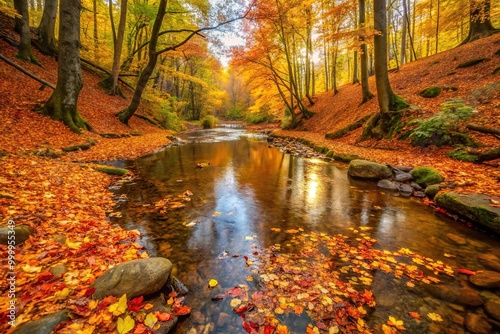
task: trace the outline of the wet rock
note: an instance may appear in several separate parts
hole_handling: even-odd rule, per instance
[[[485,316],[472,313],[468,313],[466,316],[465,321],[466,328],[474,334],[490,334],[492,331],[492,327],[488,322],[486,317]]]
[[[413,195],[415,196],[413,197],[422,198],[426,197],[425,193],[421,191],[415,191]]]
[[[15,245],[19,245],[25,242],[34,232],[32,228],[26,225],[22,225],[16,226],[9,225],[8,227],[0,227],[0,244],[7,245],[9,244],[9,241],[14,241]],[[15,235],[15,239],[11,238]]]
[[[496,300],[491,300],[486,303],[484,307],[486,311],[490,316],[499,321],[500,321],[500,299],[494,299]]]
[[[495,271],[491,271],[485,270],[483,271],[479,271],[475,273],[477,274],[469,276],[469,281],[476,286],[493,289],[494,288],[500,288],[500,273]]]
[[[461,305],[472,306],[480,306],[484,304],[484,301],[479,294],[479,293],[472,289],[468,288],[460,288],[452,287],[445,285],[439,285],[431,284],[429,285],[425,285],[425,289],[433,296],[439,299],[447,302]]]
[[[500,258],[493,254],[480,254],[478,257],[478,261],[484,266],[489,269],[491,269],[495,271],[500,272]]]
[[[438,206],[458,214],[475,222],[485,228],[495,233],[500,235],[500,208],[490,206],[490,197],[480,194],[460,194],[452,192],[448,192],[444,193],[440,193],[436,196],[435,201]]]
[[[153,305],[152,309],[149,311],[152,313],[158,312],[171,314],[172,312],[171,308],[168,304],[163,294],[160,294],[160,296],[153,299],[146,300],[146,302]],[[163,321],[157,323],[161,326],[159,328],[155,329],[154,334],[165,334],[170,333],[177,323],[178,321],[178,316],[173,316],[173,318],[165,322]]]
[[[49,270],[54,276],[56,278],[62,277],[68,270],[67,266],[64,264],[57,264],[49,269]]]
[[[394,177],[396,181],[401,182],[405,182],[413,180],[413,176],[409,173],[396,170],[394,172]]]
[[[398,183],[387,179],[382,179],[384,180],[380,180],[377,184],[377,187],[390,190],[399,190],[399,185]]]
[[[393,175],[390,169],[387,165],[380,164],[373,162],[365,160],[356,159],[351,161],[348,168],[348,175],[359,178],[368,179],[380,179],[389,178]]]
[[[414,189],[418,191],[424,190],[423,189],[423,187],[419,185],[419,184],[415,182],[411,182],[410,184],[412,187]]]
[[[357,155],[349,154],[334,154],[333,157],[334,160],[348,163],[354,160],[360,159],[361,158]]]
[[[457,245],[462,246],[467,244],[467,239],[459,236],[455,234],[451,233],[447,233],[449,234],[446,234],[447,239],[451,241],[452,242]]]
[[[413,193],[413,189],[410,185],[406,184],[401,184],[399,189],[402,194],[408,196],[409,196]]]
[[[135,260],[122,263],[112,268],[96,279],[93,285],[96,289],[92,296],[94,299],[101,299],[110,295],[117,297],[121,297],[125,293],[129,299],[143,295],[148,295],[159,291],[165,284],[169,278],[171,272],[172,264],[168,259],[159,257]]]
[[[43,317],[37,320],[28,322],[17,327],[11,334],[48,334],[52,333],[55,327],[61,323],[70,320],[70,310],[65,309],[56,313],[49,315]]]
[[[230,315],[226,313],[222,312],[219,316],[218,319],[216,323],[217,327],[223,327],[228,323],[230,319]]]
[[[437,184],[435,185],[433,185],[427,186],[424,192],[426,196],[432,199],[434,199],[437,194],[440,190],[441,189],[439,185]]]

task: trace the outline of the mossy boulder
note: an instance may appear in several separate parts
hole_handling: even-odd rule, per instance
[[[413,177],[417,183],[425,187],[436,184],[438,184],[444,181],[444,179],[439,173],[436,169],[429,167],[419,167],[414,169],[409,173],[413,176]]]
[[[21,325],[14,330],[11,334],[48,334],[52,333],[55,328],[60,324],[69,320],[70,320],[70,310],[64,309],[56,313],[45,316],[37,320],[28,322]]]
[[[107,166],[98,166],[94,169],[100,172],[105,173],[111,175],[123,176],[129,172],[127,169],[113,167]]]
[[[422,90],[419,94],[419,95],[425,98],[433,98],[439,96],[442,90],[441,87],[437,86],[432,86]]]
[[[367,179],[384,179],[392,177],[392,172],[390,168],[386,165],[377,163],[370,161],[357,159],[350,161],[348,169],[348,174],[352,177]]]
[[[500,208],[490,206],[490,197],[482,194],[459,194],[454,192],[440,193],[435,197],[435,201],[438,206],[464,217],[476,223],[480,226],[499,235],[500,235]]]
[[[15,236],[15,246],[23,243],[35,232],[32,228],[26,225],[20,225],[18,226],[0,227],[0,244],[7,245],[9,244],[9,241],[13,241],[13,239],[8,237]],[[14,232],[12,235],[12,231]]]
[[[334,154],[333,157],[334,160],[348,163],[352,161],[353,160],[361,159],[361,157],[357,155],[351,154]]]
[[[424,192],[426,196],[432,199],[434,199],[437,194],[440,190],[440,186],[438,184],[434,184],[434,185],[427,186]]]

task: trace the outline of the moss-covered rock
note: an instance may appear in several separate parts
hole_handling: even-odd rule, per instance
[[[95,170],[108,174],[113,175],[123,176],[129,172],[127,169],[119,168],[108,166],[99,166],[95,167]]]
[[[322,154],[324,154],[328,153],[329,149],[328,151],[328,148],[320,146],[316,146],[315,148],[314,146],[314,150]]]
[[[392,172],[390,168],[386,165],[380,164],[373,162],[365,160],[356,159],[351,161],[348,168],[348,175],[358,178],[369,179],[384,179],[392,177]]]
[[[432,86],[422,90],[419,94],[419,95],[425,98],[433,98],[439,96],[442,90],[441,87],[437,86]]]
[[[361,159],[361,157],[357,155],[351,154],[334,154],[333,157],[334,160],[348,163],[352,161],[352,160]]]
[[[468,219],[486,229],[500,235],[500,208],[490,206],[490,197],[480,194],[460,194],[452,192],[448,192],[446,193],[441,193],[436,196],[435,201],[438,206],[455,213]]]
[[[434,199],[437,194],[440,190],[441,189],[439,185],[438,184],[434,184],[434,185],[427,186],[424,192],[426,196],[432,199]]]
[[[439,173],[436,169],[429,167],[419,167],[414,169],[410,172],[410,173],[418,184],[419,184],[426,187],[430,185],[438,184],[444,181],[444,179]]]
[[[449,157],[456,160],[470,162],[477,162],[478,158],[477,156],[469,153],[466,150],[462,149],[458,149],[451,151],[446,154]]]

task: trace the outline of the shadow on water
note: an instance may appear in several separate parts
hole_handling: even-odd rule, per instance
[[[211,295],[241,284],[256,284],[245,280],[251,273],[242,256],[251,254],[253,247],[260,248],[288,242],[290,235],[283,233],[271,233],[270,228],[301,229],[332,235],[351,233],[351,229],[365,226],[373,228],[367,233],[378,241],[377,248],[394,251],[403,247],[453,266],[475,270],[484,268],[477,262],[477,254],[498,252],[500,245],[499,241],[479,232],[435,215],[432,209],[411,198],[403,198],[377,189],[375,183],[351,179],[347,176],[346,169],[327,162],[286,154],[267,145],[263,136],[244,132],[244,130],[223,128],[189,133],[184,136],[185,144],[171,147],[132,162],[139,171],[139,178],[122,185],[116,192],[122,217],[112,219],[128,229],[138,229],[144,236],[141,241],[151,255],[166,256],[174,265],[174,274],[191,290],[185,302],[192,307],[192,315],[177,325],[176,333],[202,332],[205,327],[209,333],[243,333],[240,317],[232,312],[228,301],[212,302]],[[386,273],[376,273],[372,287],[378,305],[367,321],[375,323],[384,323],[389,316],[414,311],[424,315],[430,312],[440,313],[446,321],[428,327],[428,322],[409,326],[410,320],[406,321],[407,333],[440,332],[447,328],[455,328],[457,333],[463,332],[463,319],[468,307],[455,305],[423,293],[417,294],[409,291],[402,282],[387,279]],[[165,197],[176,203],[188,189],[193,195],[177,209],[169,209],[166,214],[159,214],[154,204]],[[304,333],[310,319],[305,315],[283,317],[283,321],[293,333]],[[450,233],[467,239],[467,245],[458,246],[446,236]],[[213,277],[221,284],[213,291],[206,286]],[[466,285],[466,277],[457,277],[449,284]],[[457,255],[451,259],[444,257],[445,253]]]

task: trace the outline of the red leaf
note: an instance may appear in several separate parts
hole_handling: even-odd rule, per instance
[[[45,282],[50,280],[54,278],[54,276],[51,272],[45,271],[43,272],[41,272],[38,276],[37,282]]]
[[[254,304],[250,302],[250,303],[241,306],[237,308],[233,309],[234,312],[239,314],[252,310],[254,308]]]
[[[190,313],[191,312],[191,308],[187,306],[183,305],[182,306],[178,306],[172,309],[172,313],[175,315],[186,315]]]
[[[274,326],[267,324],[265,325],[264,326],[264,334],[273,334],[276,328]]]
[[[256,334],[259,332],[257,331],[259,327],[258,323],[252,322],[244,322],[242,323],[243,327],[247,333],[252,334]]]
[[[95,292],[96,288],[94,287],[87,289],[84,294],[84,297],[87,297],[91,295]]]
[[[467,275],[475,275],[476,273],[476,272],[466,269],[459,268],[456,270],[460,273]]]
[[[129,310],[133,312],[137,312],[142,308],[143,304],[143,296],[141,296],[131,300],[127,303],[127,307]]]
[[[162,321],[163,322],[168,321],[174,318],[173,317],[173,316],[165,312],[163,313],[158,312],[160,311],[156,311],[154,314],[158,320]]]

